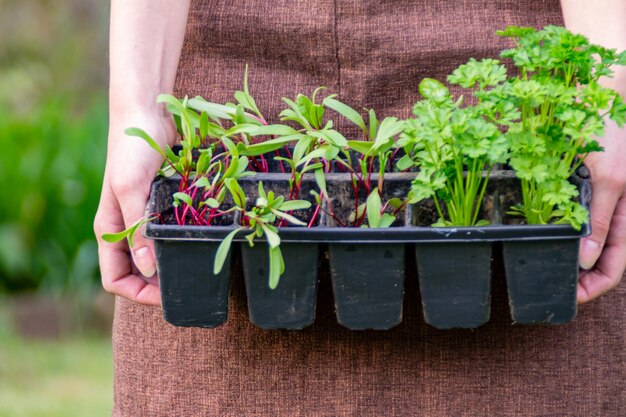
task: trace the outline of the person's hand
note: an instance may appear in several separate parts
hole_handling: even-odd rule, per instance
[[[579,303],[584,303],[596,298],[617,286],[620,281],[626,267],[626,128],[621,129],[613,122],[608,121],[606,133],[599,143],[605,148],[604,152],[590,154],[585,161],[591,175],[592,195],[590,210],[592,233],[589,237],[582,239],[580,251],[580,264],[583,269],[578,284],[577,298]]]
[[[111,115],[106,168],[99,207],[95,218],[94,229],[98,242],[100,266],[103,286],[106,291],[142,304],[153,305],[160,305],[161,301],[156,272],[156,266],[153,242],[147,239],[139,232],[135,234],[132,251],[125,240],[115,243],[105,242],[101,237],[103,233],[117,233],[132,225],[144,215],[152,181],[163,161],[162,157],[139,138],[125,135],[124,130],[128,127],[138,127],[144,130],[162,145],[173,144],[176,134],[172,120],[159,112],[152,109],[143,113],[118,117]]]

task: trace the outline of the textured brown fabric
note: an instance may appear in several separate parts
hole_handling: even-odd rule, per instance
[[[438,331],[424,324],[421,314],[416,273],[407,276],[404,323],[388,332],[349,332],[335,322],[327,265],[322,267],[317,319],[313,327],[297,332],[258,330],[248,320],[240,265],[235,272],[229,323],[214,330],[177,328],[163,322],[160,309],[139,306],[118,298],[114,326],[115,416],[310,416],[626,416],[626,308],[625,304],[626,284],[591,304],[582,306],[575,322],[562,326],[513,326],[509,320],[501,260],[496,256],[492,319],[487,325],[472,331]],[[243,65],[250,63],[251,89],[262,109],[275,122],[280,108],[280,97],[311,92],[316,85],[326,85],[353,106],[375,107],[381,115],[407,116],[415,99],[418,80],[425,76],[439,78],[470,57],[494,56],[506,44],[492,33],[510,24],[535,26],[562,22],[558,0],[446,0],[442,1],[370,0],[194,1],[176,87],[178,95],[200,94],[210,100],[229,101],[234,90],[241,88]]]

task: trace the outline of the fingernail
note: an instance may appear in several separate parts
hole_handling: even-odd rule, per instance
[[[580,264],[581,268],[588,270],[592,268],[600,255],[602,249],[602,245],[588,238],[584,238],[581,243],[581,247]]]
[[[156,268],[154,260],[148,247],[143,246],[133,251],[133,259],[136,266],[139,270],[145,277],[150,277],[156,274]]]

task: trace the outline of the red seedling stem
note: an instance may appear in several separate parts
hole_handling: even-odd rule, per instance
[[[319,214],[321,208],[321,204],[318,204],[309,223],[307,227],[309,228],[313,227],[313,225]]]

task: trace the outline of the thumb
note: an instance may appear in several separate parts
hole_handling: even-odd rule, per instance
[[[595,181],[593,185],[593,191],[590,207],[591,228],[592,232],[591,235],[581,240],[580,255],[580,266],[584,269],[588,270],[592,268],[602,253],[615,209],[620,195],[608,182]]]

